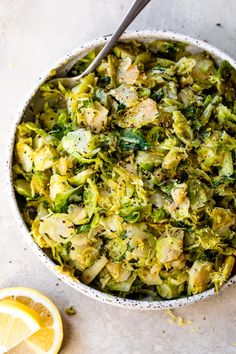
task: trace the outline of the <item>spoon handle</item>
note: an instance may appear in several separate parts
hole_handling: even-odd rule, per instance
[[[131,7],[124,18],[122,22],[118,28],[114,33],[110,39],[99,53],[94,60],[82,74],[80,77],[83,77],[87,75],[96,68],[99,63],[106,55],[114,45],[126,29],[130,24],[138,15],[143,9],[151,0],[135,0]]]

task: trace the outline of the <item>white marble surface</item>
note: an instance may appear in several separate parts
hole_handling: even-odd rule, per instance
[[[1,153],[0,166],[1,175],[0,182],[0,286],[4,287],[20,285],[36,288],[52,298],[59,307],[63,315],[65,327],[65,340],[62,353],[71,354],[179,354],[191,353],[200,354],[227,354],[236,353],[236,348],[233,344],[236,340],[236,307],[235,303],[236,287],[225,290],[219,295],[200,303],[177,310],[177,314],[193,320],[193,324],[181,328],[169,323],[166,313],[161,311],[151,312],[137,312],[116,308],[93,301],[58,281],[32,253],[24,243],[12,215],[5,189],[3,173],[4,169],[4,157],[10,127],[17,109],[38,76],[69,50],[82,43],[99,35],[111,33],[132,1],[128,0],[0,0],[0,149]],[[236,58],[236,0],[230,0],[165,0],[154,0],[130,28],[136,29],[155,28],[174,30],[207,40]],[[64,308],[73,304],[78,314],[71,318],[64,315]],[[215,26],[218,22],[223,26]]]

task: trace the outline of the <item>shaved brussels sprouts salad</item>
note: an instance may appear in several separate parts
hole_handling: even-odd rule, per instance
[[[234,271],[236,246],[235,212],[236,208],[235,169],[236,141],[236,70],[225,60],[218,66],[208,53],[202,52],[191,53],[183,43],[168,41],[156,41],[148,44],[132,41],[117,44],[95,71],[85,77],[72,89],[46,82],[40,88],[44,103],[42,109],[33,115],[31,121],[24,120],[18,126],[14,150],[13,177],[19,207],[35,241],[62,271],[101,291],[132,299],[170,299],[200,293],[214,286],[217,291]],[[95,49],[77,62],[67,75],[72,76],[82,73],[98,53]]]

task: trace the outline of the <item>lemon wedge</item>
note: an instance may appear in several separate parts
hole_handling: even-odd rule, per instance
[[[5,353],[29,337],[40,329],[40,319],[37,312],[26,306],[17,301],[11,300],[2,300],[0,303],[0,353]]]
[[[18,340],[15,345],[8,349],[7,354],[56,354],[59,352],[63,338],[63,329],[61,317],[59,312],[55,305],[46,297],[34,289],[18,287],[20,288],[14,288],[0,289],[0,304],[6,302],[12,302],[19,306],[22,310],[26,308],[25,312],[38,323],[38,327],[20,341]],[[12,332],[12,336],[17,338],[17,333]],[[6,352],[0,350],[0,354],[5,353]],[[0,320],[0,332],[1,330],[1,318]],[[32,315],[34,314],[38,315],[35,317]],[[1,341],[0,343],[0,349],[1,347]]]

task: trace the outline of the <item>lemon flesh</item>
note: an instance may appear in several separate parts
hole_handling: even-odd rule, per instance
[[[40,318],[36,311],[26,306],[18,301],[9,299],[0,301],[0,353],[5,353],[16,346],[36,332],[41,328],[40,322]]]

